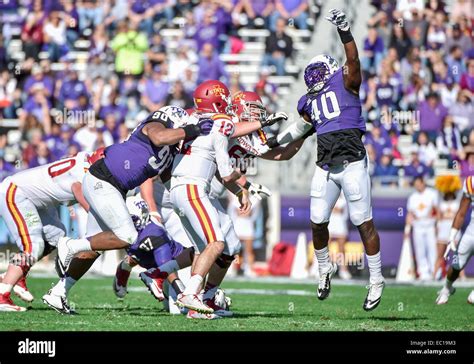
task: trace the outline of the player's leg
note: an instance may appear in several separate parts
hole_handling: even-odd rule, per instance
[[[128,293],[127,289],[129,277],[132,269],[135,266],[139,264],[129,255],[127,255],[118,263],[116,271],[113,281],[113,285],[112,285],[114,293],[119,299],[124,298],[127,293]]]
[[[70,264],[67,270],[57,283],[42,297],[43,303],[44,303],[58,312],[65,314],[74,314],[75,312],[74,308],[69,305],[68,298],[69,292],[91,267],[100,254],[92,251],[88,252],[80,252],[75,255]]]
[[[318,262],[319,275],[320,277],[317,292],[319,300],[325,300],[329,295],[331,287],[330,280],[337,270],[337,265],[330,261],[328,246],[329,238],[328,224],[332,210],[340,194],[341,188],[334,178],[338,176],[332,173],[330,178],[329,172],[317,166],[312,180],[311,189],[311,204],[310,208],[313,243],[316,258]]]
[[[445,268],[445,263],[444,256],[447,246],[447,241],[438,240],[436,244],[436,261],[434,269],[434,279],[439,280],[443,278],[445,273],[446,273]]]
[[[60,264],[56,260],[56,271],[61,278],[42,298],[44,303],[58,312],[68,314],[74,313],[68,302],[68,296],[69,292],[72,288],[91,267],[100,254],[94,251],[84,251],[75,254],[70,263],[66,271],[64,271]],[[102,227],[93,216],[91,213],[87,217],[85,233],[92,235],[96,235],[102,232]],[[48,230],[50,226],[45,226],[44,230]]]
[[[221,302],[217,302],[216,295],[222,291],[219,288],[225,277],[234,259],[242,250],[241,242],[236,233],[230,216],[217,199],[210,199],[211,202],[218,212],[221,229],[225,235],[225,248],[223,253],[217,260],[211,268],[208,277],[204,290],[203,299],[204,303],[213,309],[214,313],[222,317],[230,317],[234,314],[230,310],[225,300],[221,300]]]
[[[58,244],[58,256],[60,265],[67,267],[75,254],[82,251],[99,251],[112,250],[124,248],[135,242],[137,236],[137,232],[129,213],[122,195],[115,187],[108,183],[97,178],[88,172],[84,178],[82,186],[84,195],[91,208],[89,212],[101,225],[103,231],[95,235],[80,239],[76,239],[62,238]]]
[[[454,283],[458,278],[461,272],[467,264],[469,260],[474,253],[474,225],[471,223],[466,230],[460,241],[457,249],[454,253],[451,267],[449,269],[442,289],[438,292],[438,296],[436,300],[436,304],[444,304],[448,302],[450,296],[455,293]]]
[[[216,210],[212,205],[204,189],[195,185],[184,185],[173,188],[171,192],[171,197],[173,204],[178,210],[178,214],[182,220],[188,235],[194,234],[198,235],[198,241],[193,240],[201,254],[195,260],[192,275],[183,293],[177,301],[177,304],[202,313],[211,313],[214,311],[202,303],[198,296],[198,294],[201,289],[204,278],[208,273],[211,267],[224,250],[224,236],[220,228],[218,214]]]
[[[351,163],[344,169],[342,180],[342,187],[348,206],[350,220],[357,228],[364,246],[369,270],[369,290],[363,305],[364,310],[372,310],[376,308],[380,302],[384,287],[384,279],[382,275],[380,249],[380,239],[372,218],[371,193],[371,186],[369,173],[367,159]]]
[[[14,255],[10,261],[6,272],[0,285],[0,311],[14,311],[18,312],[25,311],[25,308],[15,305],[11,299],[10,295],[13,288],[17,283],[25,277],[34,263],[43,256],[45,246],[42,234],[42,226],[39,214],[36,208],[30,200],[20,191],[16,185],[10,183],[8,186],[2,184],[2,190],[0,194],[0,212],[12,236],[19,248],[20,252]]]

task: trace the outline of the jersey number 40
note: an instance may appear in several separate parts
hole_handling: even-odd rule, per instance
[[[338,101],[335,92],[331,91],[323,94],[319,97],[314,99],[311,104],[312,108],[312,120],[317,122],[318,124],[322,122],[321,117],[321,112],[326,120],[330,120],[334,118],[339,116],[341,113]],[[321,107],[318,106],[318,100],[320,99]],[[328,101],[331,105],[331,112],[328,105]]]

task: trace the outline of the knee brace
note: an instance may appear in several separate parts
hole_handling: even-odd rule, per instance
[[[225,269],[229,268],[232,263],[234,259],[234,256],[226,255],[227,254],[222,254],[217,258],[216,263],[220,268]]]

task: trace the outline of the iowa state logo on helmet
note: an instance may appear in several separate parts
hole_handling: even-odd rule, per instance
[[[226,96],[226,92],[225,92],[224,88],[223,88],[219,85],[214,85],[212,89],[211,90],[214,95],[219,96]]]

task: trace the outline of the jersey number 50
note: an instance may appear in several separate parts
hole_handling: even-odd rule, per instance
[[[312,101],[312,119],[318,123],[321,123],[322,121],[320,117],[321,113],[318,106],[318,99],[321,100],[322,113],[325,119],[329,120],[339,116],[341,113],[340,109],[336,95],[333,91],[329,91],[329,92],[322,94],[320,98],[317,98]],[[330,102],[332,107],[330,112],[328,105],[328,101]]]

